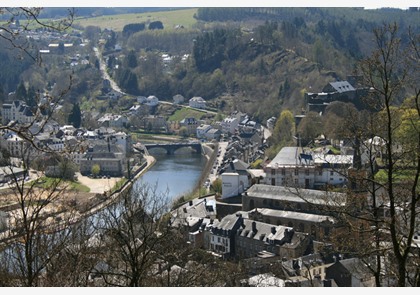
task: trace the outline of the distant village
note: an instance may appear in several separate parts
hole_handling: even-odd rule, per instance
[[[100,168],[99,177],[129,177],[129,168],[141,164],[143,150],[137,142],[133,142],[127,128],[134,116],[145,130],[170,134],[178,134],[182,128],[188,137],[203,143],[226,143],[226,148],[218,153],[211,172],[222,181],[222,191],[220,197],[212,194],[188,201],[171,212],[173,227],[183,229],[185,233],[185,238],[191,246],[207,250],[221,259],[232,259],[248,265],[256,276],[242,283],[246,286],[264,285],[269,286],[369,287],[376,285],[373,275],[357,257],[348,257],[334,251],[334,245],[325,242],[332,234],[345,230],[330,211],[348,206],[349,201],[341,188],[351,188],[362,198],[368,198],[367,194],[358,187],[357,175],[367,167],[370,150],[376,151],[375,157],[382,157],[381,151],[384,143],[378,138],[373,138],[362,146],[376,146],[372,150],[365,149],[362,154],[355,154],[352,142],[337,140],[334,144],[340,151],[339,155],[331,149],[331,143],[323,138],[314,139],[315,147],[311,148],[298,145],[283,147],[273,159],[269,160],[264,156],[268,145],[268,136],[273,130],[277,118],[273,117],[264,122],[255,122],[250,115],[235,111],[217,123],[188,117],[176,122],[169,122],[166,117],[154,114],[156,107],[163,103],[207,111],[206,101],[200,97],[185,98],[176,94],[171,102],[162,102],[155,96],[138,96],[128,112],[119,114],[98,114],[96,121],[100,127],[90,130],[87,126],[76,128],[71,125],[60,125],[53,120],[41,121],[47,114],[35,114],[25,102],[14,99],[14,93],[10,93],[8,102],[1,106],[2,125],[28,124],[36,149],[21,136],[11,130],[1,130],[0,145],[12,158],[20,159],[29,153],[38,156],[43,156],[42,148],[63,153],[75,164],[82,175],[92,176],[92,167],[97,164]],[[356,81],[350,80],[330,82],[320,93],[305,93],[308,111],[322,112],[330,102],[338,100],[355,102],[365,90],[355,87]],[[26,177],[26,168],[17,159],[14,168],[2,167],[0,174],[0,183],[4,184],[11,180],[11,173]],[[101,99],[118,99],[125,94],[112,89],[108,80],[104,80]],[[258,159],[263,160],[262,168],[251,168],[251,164]],[[58,172],[52,167],[45,167],[45,174],[52,176]],[[281,279],[272,273],[273,268],[282,273]],[[82,60],[77,56],[72,61],[75,65]],[[303,116],[295,116],[297,123]],[[384,208],[381,214],[388,214]],[[5,222],[0,220],[4,230]],[[417,234],[416,243],[420,242]]]

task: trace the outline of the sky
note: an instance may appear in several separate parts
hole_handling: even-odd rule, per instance
[[[279,0],[275,1],[271,0],[232,0],[228,1],[212,0],[161,0],[137,1],[129,0],[110,0],[106,1],[100,0],[74,0],[70,1],[54,0],[36,0],[32,1],[24,0],[2,0],[2,5],[6,7],[31,6],[34,7],[122,7],[227,7],[225,6],[234,7],[359,7],[374,8],[389,7],[405,9],[409,7],[420,7],[419,0],[405,0],[401,1],[391,0],[346,0],[334,1],[328,0],[324,1],[308,0],[303,0],[283,1]]]

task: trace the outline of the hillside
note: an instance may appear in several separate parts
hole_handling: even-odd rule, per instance
[[[407,42],[406,36],[409,27],[416,34],[420,31],[419,11],[414,9],[405,11],[396,9],[365,10],[360,8],[166,8],[143,10],[139,8],[77,8],[73,27],[81,31],[83,37],[90,40],[90,46],[102,46],[109,72],[123,90],[133,95],[155,95],[161,100],[171,100],[174,95],[180,94],[187,98],[200,96],[207,100],[210,107],[217,108],[226,113],[236,109],[254,114],[254,120],[263,121],[272,116],[276,116],[284,109],[289,109],[299,114],[304,106],[304,92],[319,92],[327,83],[337,80],[344,80],[352,74],[357,61],[369,54],[372,47],[372,31],[386,22],[396,22],[399,26],[403,42]],[[99,75],[94,67],[78,68],[79,86],[73,93],[71,101],[85,101],[98,94],[89,91],[88,85],[96,90],[101,88]],[[31,84],[27,71],[10,81],[10,75],[0,75],[0,83],[5,91],[11,91],[22,81]],[[44,16],[64,16],[65,9],[46,8]],[[115,45],[119,45],[123,49],[115,51]],[[60,61],[52,56],[57,65]],[[103,106],[104,110],[113,106]],[[96,61],[90,56],[92,64]],[[45,79],[45,83],[54,83]]]

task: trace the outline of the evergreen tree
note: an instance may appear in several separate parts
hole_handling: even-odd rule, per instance
[[[68,117],[68,123],[72,125],[76,128],[79,128],[81,125],[81,112],[80,107],[78,103],[73,104],[73,108]]]
[[[138,64],[135,52],[133,51],[135,50],[130,50],[130,51],[127,56],[127,65],[129,68],[133,68],[137,67]]]

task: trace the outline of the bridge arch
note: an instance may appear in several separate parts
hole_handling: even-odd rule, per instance
[[[152,149],[157,149],[157,148],[166,150],[167,154],[173,154],[178,150],[182,148],[190,148],[196,153],[200,153],[202,152],[202,148],[201,143],[172,143],[168,144],[144,144],[145,148],[149,151]]]

